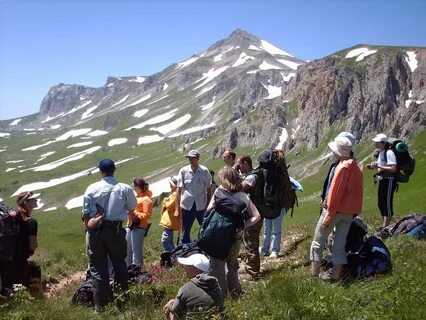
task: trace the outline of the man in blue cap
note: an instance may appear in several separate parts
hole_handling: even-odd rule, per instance
[[[137,202],[133,190],[129,185],[117,182],[113,175],[116,168],[114,162],[108,158],[100,161],[98,167],[102,176],[101,180],[88,186],[84,195],[83,214],[84,219],[87,229],[87,238],[88,246],[87,250],[90,266],[90,271],[95,281],[95,290],[94,299],[96,311],[99,311],[112,300],[112,290],[109,282],[108,257],[110,258],[113,267],[115,280],[122,290],[128,290],[128,274],[125,260],[127,252],[127,245],[125,237],[125,231],[122,226],[123,222],[136,206]]]

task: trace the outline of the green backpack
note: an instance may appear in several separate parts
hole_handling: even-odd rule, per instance
[[[207,254],[212,257],[223,260],[228,256],[232,246],[235,243],[237,231],[244,229],[244,220],[246,219],[247,205],[243,202],[231,196],[232,194],[222,189],[217,189],[214,196],[215,205],[213,209],[208,212],[204,219],[199,235],[198,241],[197,243],[199,248]]]

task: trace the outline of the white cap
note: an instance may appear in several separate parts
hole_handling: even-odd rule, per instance
[[[177,262],[183,265],[190,266],[192,266],[202,271],[203,272],[208,272],[209,270],[210,263],[208,257],[202,254],[198,253],[194,254],[193,254],[188,257],[179,257],[177,258]]]
[[[385,134],[381,133],[379,134],[378,134],[371,140],[374,142],[387,142],[387,136]]]
[[[345,157],[350,157],[352,149],[352,145],[351,140],[345,137],[336,137],[336,139],[328,144],[329,148],[333,151],[332,152],[340,156]]]
[[[356,140],[354,135],[353,134],[349,132],[344,131],[340,133],[336,136],[336,138],[339,137],[343,137],[348,138],[351,142],[353,147],[356,143]]]

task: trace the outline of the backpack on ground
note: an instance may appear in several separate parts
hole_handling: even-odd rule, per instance
[[[85,279],[76,290],[73,296],[72,295],[71,304],[74,305],[79,305],[89,307],[93,307],[94,305],[94,296],[95,290],[94,281],[91,275],[89,269],[86,274],[86,278]]]
[[[388,249],[381,239],[375,236],[369,236],[364,243],[361,249],[358,253],[348,254],[348,266],[352,277],[359,279],[387,273],[392,270],[391,255]]]
[[[296,193],[292,186],[288,172],[288,167],[286,163],[283,151],[279,150],[266,150],[258,158],[259,167],[251,172],[256,175],[256,184],[252,199],[258,208],[263,218],[273,219],[279,216],[282,208],[289,210],[291,209],[291,215],[293,215],[293,209],[297,204],[297,198]]]
[[[191,256],[193,254],[199,253],[204,254],[204,253],[198,246],[197,242],[193,242],[186,244],[182,244],[176,247],[173,251],[169,252],[168,251],[161,253],[160,258],[160,265],[167,268],[172,267],[176,264],[176,259],[179,257],[183,257],[183,258]]]
[[[20,230],[20,226],[18,220],[14,217],[9,214],[13,210],[2,203],[0,203],[0,261],[12,261],[16,250],[16,241]]]
[[[197,244],[200,249],[212,257],[223,260],[227,257],[236,239],[236,233],[244,228],[244,221],[246,216],[247,206],[244,202],[234,197],[232,197],[230,193],[222,189],[217,189],[214,196],[214,208],[208,212],[204,219],[200,232]]]
[[[396,156],[397,168],[396,178],[397,182],[404,183],[408,183],[410,176],[414,173],[415,167],[415,160],[410,154],[408,149],[408,145],[401,139],[393,138],[389,138],[387,145],[387,150],[392,150]],[[385,154],[385,161],[387,161],[386,151]]]
[[[368,228],[361,218],[357,217],[355,217],[352,221],[350,227],[346,240],[345,251],[348,253],[356,253],[360,251],[363,246],[365,239],[366,236],[368,232]]]

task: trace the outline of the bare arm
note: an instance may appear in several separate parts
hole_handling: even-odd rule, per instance
[[[175,216],[180,216],[181,214],[181,209],[180,205],[182,189],[183,188],[179,187],[176,190],[176,203]]]
[[[258,222],[261,218],[260,214],[258,210],[254,204],[250,199],[249,202],[247,210],[250,217],[247,222],[246,225],[246,227],[248,227],[252,226]]]
[[[378,173],[386,172],[391,173],[396,173],[397,171],[397,166],[395,165],[378,165],[377,167],[378,169]]]

